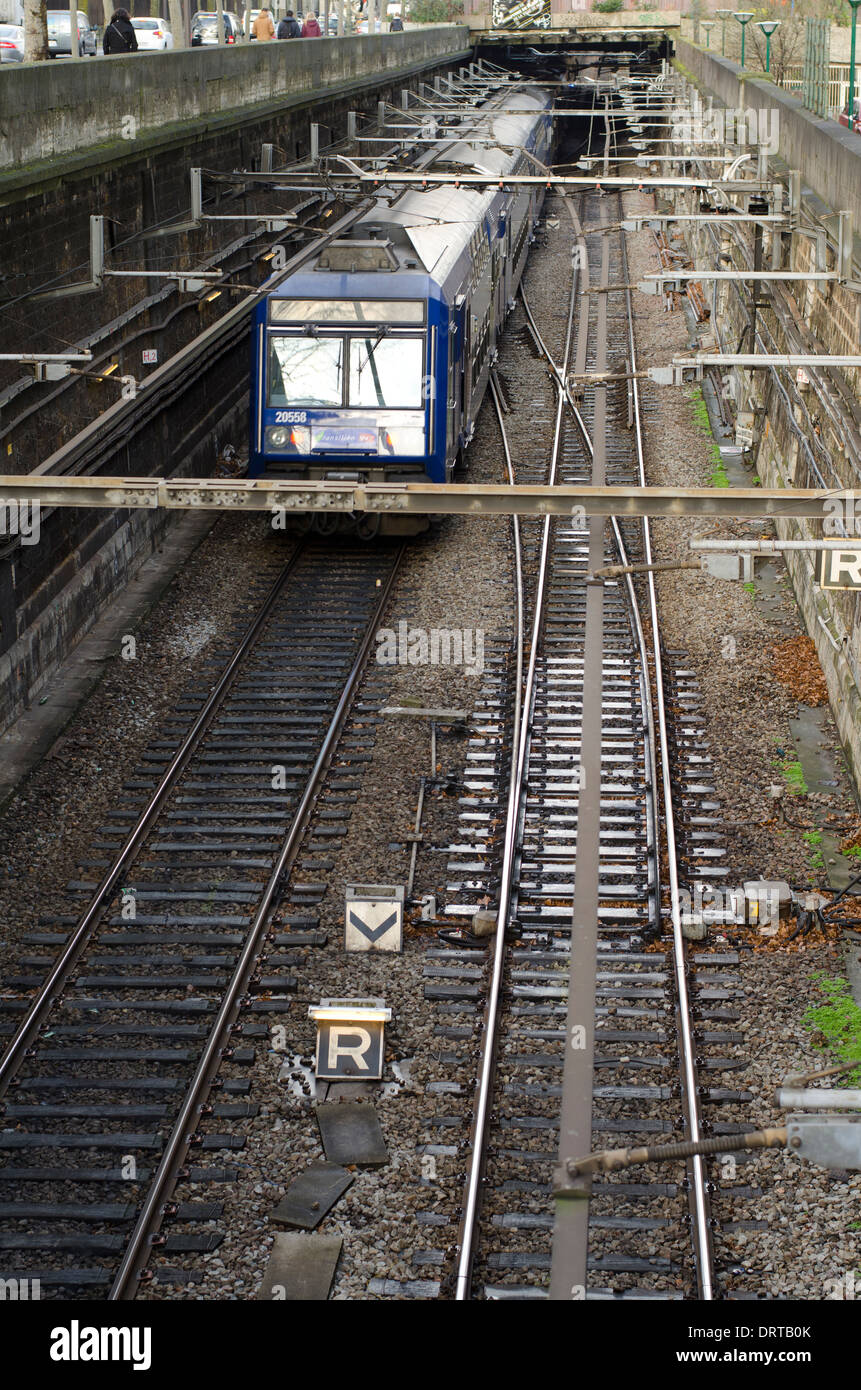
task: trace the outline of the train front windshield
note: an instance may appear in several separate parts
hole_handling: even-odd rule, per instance
[[[286,406],[403,409],[418,409],[422,407],[423,363],[423,339],[416,337],[387,338],[379,336],[311,338],[272,334],[270,344],[267,405],[276,408]]]
[[[265,447],[272,452],[302,455],[342,453],[416,457],[427,453],[425,334],[415,330],[424,323],[425,307],[422,301],[329,301],[289,300],[273,302],[268,337]]]
[[[340,338],[322,340],[273,335],[270,339],[267,404],[271,407],[295,406],[318,407],[342,406],[344,383],[344,340]]]

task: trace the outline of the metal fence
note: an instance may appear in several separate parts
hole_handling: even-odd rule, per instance
[[[829,67],[827,86],[827,100],[828,114],[834,118],[846,107],[849,99],[850,69],[848,64],[837,64],[831,63]],[[781,81],[781,86],[803,98],[804,92],[804,73],[803,64],[788,67]]]

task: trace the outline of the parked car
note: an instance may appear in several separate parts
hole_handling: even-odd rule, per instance
[[[0,62],[21,62],[24,58],[24,28],[6,23],[0,25]]]
[[[253,40],[256,38],[253,27],[255,21],[261,12],[259,8],[254,9],[245,9],[243,16],[243,20],[244,32],[248,33],[250,39]]]
[[[71,56],[70,21],[70,14],[68,10],[62,11],[47,10],[48,56],[52,58],[60,56]],[[77,36],[78,52],[80,56],[95,56],[97,51],[97,30],[90,25],[87,13],[77,10]]]
[[[348,12],[345,15],[344,34],[349,35],[359,32],[358,26],[358,22],[354,20],[352,14]],[[330,35],[337,35],[337,12],[330,13],[329,20],[329,31]]]
[[[216,45],[218,41],[217,16],[216,12],[204,12],[200,11],[195,14],[192,20],[192,46],[209,45]],[[224,19],[225,40],[227,44],[235,44],[242,38],[244,30],[236,14],[225,10],[223,15]]]
[[[143,17],[133,17],[131,22],[136,34],[139,51],[148,50],[168,50],[174,48],[174,40],[168,23],[162,19]]]
[[[861,129],[861,98],[856,98],[854,105],[854,128],[856,131]],[[849,128],[850,126],[849,112],[850,108],[848,100],[845,107],[838,117],[840,125]]]

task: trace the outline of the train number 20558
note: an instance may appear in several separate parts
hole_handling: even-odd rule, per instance
[[[307,422],[307,412],[294,410],[280,410],[276,412],[276,424],[303,423]]]

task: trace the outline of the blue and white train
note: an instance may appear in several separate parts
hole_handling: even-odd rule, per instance
[[[402,192],[382,185],[376,207],[274,288],[257,307],[253,329],[249,475],[299,480],[349,477],[362,482],[449,482],[472,436],[504,319],[519,284],[544,192],[543,186],[515,189],[440,186]],[[485,106],[504,105],[506,112],[471,123],[482,131],[473,144],[452,132],[452,143],[438,145],[416,166],[432,183],[434,168],[507,174],[538,171],[529,154],[546,163],[552,142],[549,100],[530,89],[496,97]]]

